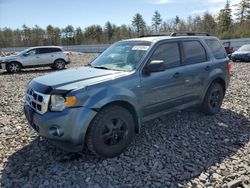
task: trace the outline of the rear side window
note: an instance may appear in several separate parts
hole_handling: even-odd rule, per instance
[[[179,66],[181,61],[180,56],[179,46],[177,42],[170,42],[172,43],[167,43],[159,45],[154,52],[150,59],[150,61],[155,60],[160,60],[164,61],[166,68],[169,68]]]
[[[206,39],[205,41],[208,46],[212,52],[215,58],[218,59],[223,59],[227,56],[226,55],[225,51],[223,47],[218,40],[214,39]]]
[[[63,49],[57,48],[51,48],[51,52],[61,52],[62,50]]]
[[[58,52],[63,51],[59,48],[40,48],[38,49],[39,53],[39,54],[43,54],[48,53]]]
[[[183,45],[184,57],[184,63],[187,64],[192,64],[199,63],[207,61],[207,57],[206,52],[204,48],[200,42],[198,41],[183,41]]]

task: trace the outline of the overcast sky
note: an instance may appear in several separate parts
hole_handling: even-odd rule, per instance
[[[147,24],[151,24],[152,16],[155,10],[159,11],[162,17],[162,19],[167,21],[173,18],[177,15],[181,18],[185,19],[190,15],[194,16],[198,14],[201,15],[207,11],[213,14],[218,14],[218,11],[224,7],[226,0],[182,0],[184,1],[176,0],[0,0],[0,28],[9,27],[14,29],[19,28],[24,24],[30,27],[37,25],[43,28],[50,24],[61,28],[70,25],[77,27],[79,26],[83,28],[93,24],[98,24],[102,26],[108,21],[117,25],[125,24],[130,25],[132,18],[135,13],[141,13]],[[240,0],[231,0],[231,5],[233,5],[240,2]]]

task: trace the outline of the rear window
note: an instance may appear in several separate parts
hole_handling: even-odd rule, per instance
[[[206,52],[204,48],[200,42],[198,41],[183,41],[183,48],[185,56],[184,64],[192,64],[199,63],[207,61],[207,57]]]
[[[226,56],[225,50],[219,41],[215,39],[206,39],[205,41],[208,46],[212,52],[215,58],[218,59],[224,59]]]

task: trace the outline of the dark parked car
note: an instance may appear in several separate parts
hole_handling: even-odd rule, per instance
[[[250,44],[245,45],[241,46],[238,50],[233,53],[231,57],[232,61],[236,62],[234,61],[250,62]]]
[[[89,66],[75,69],[65,70],[33,79],[28,86],[24,108],[25,115],[31,127],[40,135],[48,139],[61,148],[71,151],[81,151],[86,145],[95,155],[103,157],[113,157],[118,155],[128,147],[136,133],[139,133],[144,122],[169,113],[191,107],[197,107],[207,114],[212,115],[219,112],[230,78],[230,63],[224,48],[216,37],[210,36],[180,36],[173,34],[169,36],[163,36],[145,37],[121,41],[114,44],[93,61]]]

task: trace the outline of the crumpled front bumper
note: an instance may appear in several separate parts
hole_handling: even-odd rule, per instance
[[[25,116],[28,121],[30,126],[41,136],[47,139],[52,142],[59,147],[65,150],[70,151],[78,151],[82,150],[85,144],[85,136],[89,125],[92,119],[93,119],[97,112],[88,108],[82,107],[72,108],[68,108],[60,112],[46,112],[45,114],[41,115],[37,113],[27,104],[25,104],[24,107]]]

